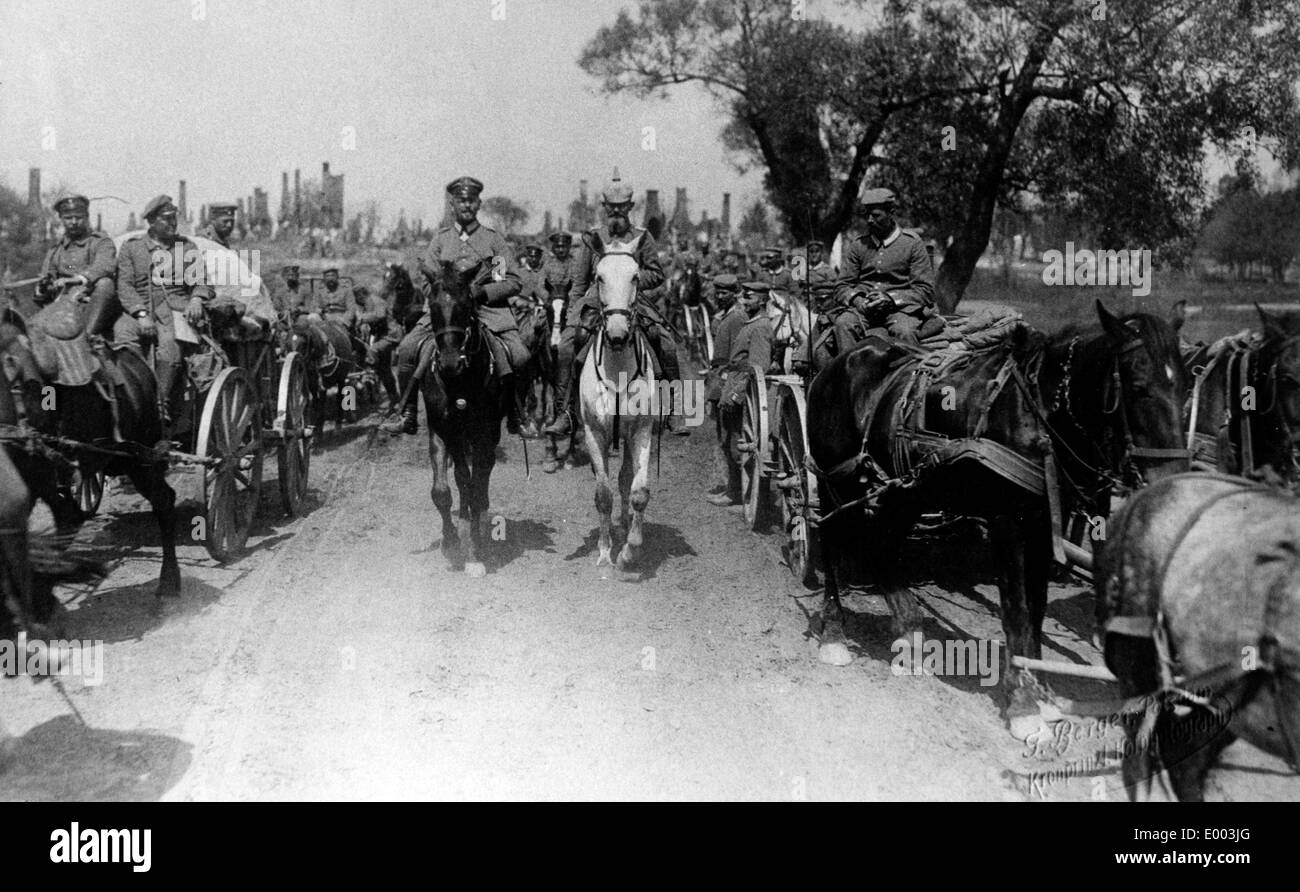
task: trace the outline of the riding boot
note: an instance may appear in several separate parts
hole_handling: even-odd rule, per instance
[[[156,374],[158,385],[158,402],[161,425],[161,440],[169,443],[175,432],[174,398],[173,392],[180,364],[160,359],[156,363]]]
[[[515,373],[515,385],[513,389],[514,407],[519,423],[521,435],[527,439],[535,439],[540,435],[537,427],[527,410],[527,401],[532,382],[523,374]]]
[[[411,384],[412,373],[399,370],[398,375],[398,382],[400,393],[397,399],[401,399],[401,395],[405,395],[405,400],[401,406],[401,417],[381,424],[381,430],[391,434],[401,433],[414,434],[418,433],[418,409],[416,389]]]
[[[576,363],[560,363],[557,373],[554,399],[555,419],[543,429],[542,433],[552,436],[562,437],[569,434],[572,426],[570,414],[571,393]]]
[[[664,426],[670,433],[680,436],[689,436],[690,432],[680,414],[683,407],[675,404],[679,392],[686,386],[681,376],[675,347],[665,338],[660,340],[658,354],[664,382],[670,383],[677,382],[678,387],[671,387],[670,391],[674,396],[674,403],[666,408],[664,414]]]

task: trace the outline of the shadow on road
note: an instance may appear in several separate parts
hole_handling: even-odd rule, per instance
[[[60,628],[70,637],[82,640],[98,640],[108,643],[139,640],[148,632],[174,619],[202,613],[224,594],[223,590],[182,574],[182,593],[179,598],[163,600],[156,596],[156,579],[144,583],[100,590],[83,599],[74,609],[63,613],[59,616]]]
[[[0,801],[155,801],[178,782],[188,769],[192,757],[190,744],[160,733],[119,731],[84,727],[70,715],[61,715],[35,727],[11,743],[6,756],[0,753]]]
[[[658,570],[665,560],[676,557],[699,555],[676,527],[646,521],[643,526],[644,544],[636,565],[628,572],[629,581],[641,582],[655,578]],[[564,560],[569,561],[593,557],[598,551],[599,527],[594,527],[576,550],[565,556]],[[626,538],[626,530],[616,526],[611,529],[612,556],[616,558]]]

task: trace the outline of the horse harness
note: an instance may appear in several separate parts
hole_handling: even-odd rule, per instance
[[[1179,549],[1206,512],[1224,500],[1251,492],[1274,493],[1271,487],[1225,474],[1209,473],[1197,476],[1236,484],[1237,488],[1224,491],[1203,502],[1183,521],[1161,561],[1154,588],[1158,598],[1154,615],[1120,615],[1108,617],[1102,628],[1103,642],[1109,634],[1151,639],[1155,651],[1160,687],[1157,691],[1135,696],[1124,701],[1114,712],[1121,713],[1146,712],[1141,734],[1149,736],[1160,711],[1167,704],[1185,704],[1214,711],[1214,704],[1201,691],[1211,691],[1232,683],[1253,671],[1268,671],[1276,669],[1267,650],[1262,648],[1257,667],[1246,669],[1241,658],[1233,658],[1188,678],[1181,674],[1178,659],[1171,646],[1168,625],[1161,601],[1165,583]],[[1108,610],[1120,608],[1119,589],[1126,574],[1122,565],[1104,581],[1105,599]],[[1286,721],[1279,721],[1279,727],[1288,751],[1288,761],[1293,771],[1300,772],[1300,740],[1291,739]],[[1278,612],[1277,598],[1283,585],[1270,585],[1265,605],[1265,616],[1276,616]],[[1132,514],[1126,514],[1123,525],[1113,531],[1113,540],[1121,542],[1127,539],[1127,522]]]
[[[1267,416],[1280,410],[1277,391],[1280,377],[1300,385],[1295,377],[1279,368],[1279,357],[1287,348],[1300,342],[1300,335],[1293,335],[1278,342],[1272,362],[1262,371],[1252,366],[1266,342],[1260,340],[1245,340],[1235,337],[1225,339],[1222,348],[1213,352],[1206,364],[1195,366],[1192,371],[1194,378],[1189,411],[1187,445],[1194,458],[1214,458],[1211,465],[1218,467],[1218,456],[1235,453],[1237,473],[1248,476],[1257,470],[1252,419],[1254,415]],[[1197,432],[1201,390],[1221,359],[1227,363],[1225,374],[1225,412],[1215,436]],[[1258,393],[1257,383],[1261,378],[1267,383],[1269,395],[1264,406],[1255,411],[1247,410],[1243,404],[1248,387]],[[1292,447],[1291,470],[1296,470],[1297,462],[1294,447],[1300,446],[1300,429],[1294,431],[1283,416],[1278,422]],[[1237,430],[1237,441],[1233,442],[1233,427]]]

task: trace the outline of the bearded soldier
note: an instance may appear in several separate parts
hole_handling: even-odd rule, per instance
[[[867,221],[867,232],[847,245],[835,293],[836,302],[845,309],[835,320],[834,327],[838,353],[843,354],[864,337],[867,329],[882,325],[894,339],[913,346],[919,345],[918,331],[925,320],[934,314],[932,263],[922,238],[901,229],[894,218],[896,199],[892,190],[877,188],[864,192],[858,211]]]
[[[495,336],[488,338],[499,376],[503,377],[514,396],[512,408],[508,415],[508,428],[511,433],[519,432],[523,390],[527,382],[513,372],[525,369],[530,357],[521,339],[509,299],[521,291],[521,279],[510,248],[502,235],[477,221],[483,182],[467,176],[452,181],[447,187],[455,217],[453,224],[438,229],[420,263],[431,272],[438,271],[443,261],[483,263],[492,271],[491,281],[475,286],[479,320]],[[431,315],[427,312],[398,347],[398,382],[405,398],[401,420],[384,425],[385,431],[414,433],[418,430],[416,394],[411,381],[417,365],[420,346],[425,337],[433,334]],[[432,294],[432,286],[422,274],[416,283],[426,302]]]
[[[307,315],[311,312],[308,292],[301,287],[300,270],[299,265],[286,265],[281,269],[282,281],[277,286],[273,296],[277,312],[291,325],[301,316]]]
[[[322,289],[312,295],[312,308],[313,314],[324,320],[334,322],[342,326],[350,333],[355,329],[357,313],[356,300],[351,288],[342,286],[338,269],[331,267],[322,271]]]
[[[197,338],[187,329],[200,326],[204,321],[206,305],[213,296],[197,246],[189,239],[178,234],[178,210],[169,195],[158,195],[146,205],[143,216],[148,223],[147,232],[124,241],[118,257],[118,291],[123,309],[135,319],[141,342],[155,341],[157,345],[156,370],[165,437],[170,437],[172,422],[183,399],[183,388],[177,386],[183,379],[181,372],[184,359],[198,350]],[[185,275],[190,270],[197,270],[197,277]]]
[[[80,194],[60,198],[54,205],[63,229],[63,237],[44,257],[35,296],[38,303],[45,303],[57,296],[63,286],[82,285],[90,296],[86,319],[86,333],[130,344],[138,338],[138,330],[130,316],[123,314],[116,292],[117,253],[112,241],[106,234],[90,230],[88,212],[89,200]]]
[[[557,419],[543,430],[547,435],[566,436],[571,430],[569,411],[570,397],[577,364],[584,358],[589,333],[599,326],[602,310],[595,282],[595,268],[602,255],[594,244],[630,246],[638,264],[637,292],[642,295],[660,286],[664,279],[654,238],[649,232],[632,226],[630,216],[634,203],[632,190],[620,178],[616,169],[609,184],[602,192],[600,198],[606,222],[588,233],[578,253],[565,327],[562,333],[556,398]],[[659,361],[663,380],[680,381],[675,342],[667,328],[659,321],[649,317],[651,310],[647,300],[640,304],[643,333]],[[566,362],[564,357],[576,355],[578,362]],[[673,421],[670,413],[668,424],[672,429]]]

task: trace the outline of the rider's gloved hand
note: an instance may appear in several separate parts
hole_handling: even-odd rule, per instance
[[[155,323],[152,314],[146,313],[142,315],[134,318],[140,333],[141,339],[147,341],[151,341],[156,337]]]

